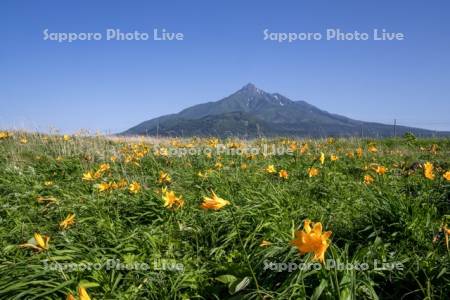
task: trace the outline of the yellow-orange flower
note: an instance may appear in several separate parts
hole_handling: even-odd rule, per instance
[[[99,184],[98,183],[97,187],[100,192],[108,191],[111,187],[109,183],[105,182],[103,182]]]
[[[309,148],[308,144],[306,143],[302,145],[300,149],[300,153],[303,154],[307,152]]]
[[[43,237],[40,233],[35,233],[33,238],[28,242],[24,244],[19,245],[19,247],[24,248],[29,248],[39,252],[50,249],[49,248],[49,243],[50,237],[45,235]]]
[[[444,179],[447,179],[445,180],[450,181],[450,171],[447,171],[447,172],[443,174]]]
[[[50,237],[46,236],[47,235],[42,236],[38,233],[35,233],[34,236],[34,238],[37,244],[37,246],[43,249],[47,250],[49,247],[49,243]]]
[[[427,179],[434,180],[435,176],[433,172],[433,168],[434,168],[432,163],[428,162],[426,162],[423,166],[424,171],[424,175]]]
[[[138,193],[141,189],[141,185],[138,182],[134,181],[129,185],[129,188],[128,188],[130,192],[134,194]]]
[[[314,260],[318,260],[319,262],[323,263],[325,259],[325,255],[326,251],[330,244],[329,239],[332,233],[331,231],[327,231],[322,234],[322,224],[319,222],[315,223],[313,227],[311,227],[311,220],[305,220],[303,230],[296,232],[296,239],[292,240],[291,243],[296,246],[301,254],[314,253]]]
[[[91,299],[87,292],[85,288],[81,286],[79,286],[78,289],[79,300],[91,300]]]
[[[208,146],[212,148],[217,148],[215,147],[219,144],[219,140],[216,138],[212,138],[208,140]]]
[[[374,178],[370,175],[365,175],[364,178],[364,183],[367,185],[372,184],[374,182]]]
[[[93,175],[94,178],[97,179],[101,178],[103,174],[103,171],[99,170],[97,170]]]
[[[119,188],[118,184],[114,181],[113,181],[108,184],[110,184],[110,188],[111,190],[115,190]]]
[[[73,214],[69,214],[63,221],[61,221],[59,225],[61,229],[65,230],[66,229],[70,226],[74,224],[75,222],[75,214],[71,213]]]
[[[171,183],[172,180],[170,175],[168,173],[161,171],[160,172],[158,182],[158,183],[163,184],[167,184]]]
[[[308,168],[308,176],[310,177],[314,177],[318,175],[319,173],[319,169],[318,169],[314,167],[310,167],[312,168]]]
[[[99,171],[104,172],[105,172],[110,169],[110,165],[108,163],[104,163],[99,166]]]
[[[387,172],[387,168],[383,166],[378,165],[378,166],[375,167],[374,170],[377,174],[382,175],[383,175]]]
[[[117,188],[124,188],[128,186],[128,183],[126,179],[121,179],[117,184]]]
[[[10,137],[11,135],[9,132],[5,131],[0,131],[0,140],[2,139],[6,139]]]
[[[276,167],[275,169],[274,165],[271,165],[267,166],[265,170],[266,170],[267,173],[271,174],[276,173]]]
[[[66,298],[66,300],[76,300],[76,298],[70,293],[69,293]]]
[[[53,186],[54,182],[53,184],[53,181],[45,181],[44,184],[44,186],[51,187],[49,186]]]
[[[94,180],[94,176],[93,176],[92,172],[85,172],[87,173],[83,173],[82,181],[83,180],[88,181],[92,181]]]
[[[167,148],[163,148],[165,147],[161,148],[160,148],[155,151],[155,156],[160,156],[167,157],[169,156],[169,152],[168,152]]]
[[[212,193],[212,197],[208,197],[204,196],[203,202],[201,205],[202,208],[208,210],[206,209],[216,210],[216,211],[224,207],[225,206],[230,204],[230,202],[219,197],[213,192]]]
[[[66,141],[72,140],[71,139],[71,137],[70,136],[66,134],[66,135],[63,136],[63,140]]]
[[[175,191],[170,191],[165,188],[162,190],[163,196],[162,194],[162,198],[164,201],[164,207],[169,208],[179,208],[184,206],[184,201],[182,198],[182,196],[177,197],[174,192]]]
[[[372,153],[376,153],[378,151],[375,145],[371,145],[370,147],[369,145],[368,151]]]
[[[286,170],[282,169],[283,170],[280,170],[278,175],[279,175],[280,178],[287,180],[288,178],[288,172]]]
[[[324,164],[325,160],[325,154],[322,152],[321,151],[320,158],[319,159],[321,164]]]
[[[336,161],[340,158],[338,156],[333,154],[333,155],[330,156],[331,161]]]
[[[356,151],[358,158],[361,158],[363,155],[363,149],[360,147],[358,147]]]

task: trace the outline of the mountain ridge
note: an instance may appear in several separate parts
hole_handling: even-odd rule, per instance
[[[380,123],[359,121],[323,110],[302,100],[296,102],[278,93],[270,93],[258,88],[253,84],[249,83],[237,91],[226,97],[219,100],[198,104],[184,109],[177,113],[161,116],[141,123],[125,131],[120,135],[148,135],[171,136],[217,136],[221,137],[236,136],[245,138],[281,136],[306,137],[347,136],[386,137],[394,135],[394,126]],[[395,131],[399,135],[409,132],[421,136],[450,136],[450,132],[438,132],[430,130],[403,126],[396,126]]]

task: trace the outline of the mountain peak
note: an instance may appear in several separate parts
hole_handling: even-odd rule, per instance
[[[240,89],[241,92],[258,93],[261,91],[261,90],[257,88],[254,84],[250,83],[247,84]]]
[[[252,83],[249,83],[230,96],[224,99],[228,102],[232,101],[240,103],[241,107],[244,107],[244,111],[249,111],[256,109],[260,109],[269,105],[282,106],[294,102],[287,98],[277,93],[272,94],[258,88]]]

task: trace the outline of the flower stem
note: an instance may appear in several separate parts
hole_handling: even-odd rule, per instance
[[[232,208],[229,210],[233,219],[233,223],[234,223],[236,231],[237,231],[240,244],[241,247],[243,251],[248,268],[249,268],[256,286],[257,293],[260,298],[263,299],[263,298],[260,292],[260,287],[257,280],[256,275],[252,267],[248,257],[248,254],[243,243],[239,228],[238,227],[235,215],[233,211],[234,208]]]

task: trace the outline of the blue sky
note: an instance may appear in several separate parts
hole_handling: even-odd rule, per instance
[[[400,124],[450,131],[450,21],[448,17],[450,2],[446,0],[405,0],[399,1],[375,0],[255,1],[251,0],[135,1],[39,1],[1,0],[0,5],[0,127],[42,130],[55,127],[64,132],[73,132],[81,128],[114,132],[122,131],[145,120],[164,114],[172,113],[194,104],[222,99],[250,81],[267,92],[278,92],[294,100],[304,100],[323,109],[358,119],[391,123],[395,117]],[[273,32],[323,32],[328,28],[339,28],[345,31],[371,32],[376,28],[405,33],[405,41],[308,41],[284,43],[263,40],[265,28]],[[184,41],[80,41],[65,43],[43,40],[43,31],[46,27],[51,32],[104,32],[108,28],[118,28],[122,31],[152,32],[154,28],[184,33]]]

